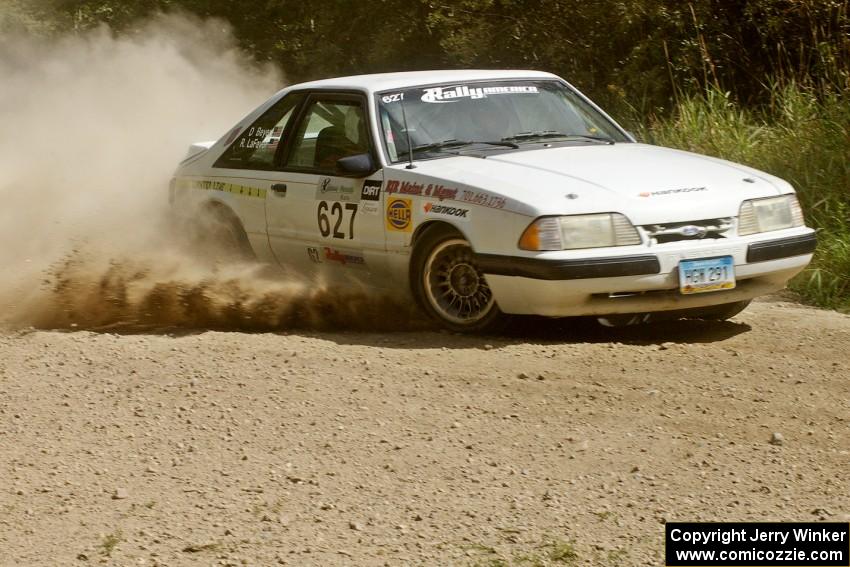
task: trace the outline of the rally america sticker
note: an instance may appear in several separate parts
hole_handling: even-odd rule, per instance
[[[329,262],[334,262],[346,266],[361,266],[366,264],[365,258],[361,252],[357,251],[340,250],[332,247],[324,247],[324,259]]]
[[[461,86],[426,88],[421,98],[422,102],[441,104],[457,101],[454,99],[466,98],[477,100],[485,98],[492,95],[505,94],[536,94],[539,92],[537,86],[527,85],[493,86],[494,87],[471,87],[463,85]]]

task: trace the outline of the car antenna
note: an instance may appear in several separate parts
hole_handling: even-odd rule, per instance
[[[407,121],[404,100],[404,94],[403,92],[400,101],[402,112],[403,124],[406,136],[406,140],[408,148],[408,153],[409,163],[406,167],[406,169],[415,169],[416,167],[413,162],[413,149],[411,143],[410,134]]]

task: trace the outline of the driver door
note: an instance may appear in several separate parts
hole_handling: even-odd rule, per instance
[[[383,196],[381,190],[382,174],[378,172],[365,178],[347,175],[338,170],[337,161],[342,158],[369,153],[376,164],[374,148],[369,132],[366,100],[362,95],[335,93],[313,93],[307,99],[294,126],[284,158],[278,190],[268,193],[266,208],[269,243],[278,261],[284,266],[307,266],[307,274],[332,283],[369,279],[377,272],[382,272],[385,259],[385,243],[380,200]]]

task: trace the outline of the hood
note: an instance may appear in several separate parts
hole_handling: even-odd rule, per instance
[[[683,221],[736,216],[742,200],[793,192],[791,186],[782,180],[745,166],[701,155],[644,144],[625,143],[612,145],[586,145],[493,154],[485,158],[465,156],[418,162],[416,168],[403,176],[428,177],[419,181],[450,183],[462,190],[481,191],[508,198],[508,209],[532,216],[551,214],[580,214],[594,212],[623,212],[636,224]]]

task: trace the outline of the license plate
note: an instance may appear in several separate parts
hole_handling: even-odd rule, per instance
[[[693,294],[726,290],[735,288],[736,284],[733,259],[730,255],[718,258],[689,260],[682,260],[679,265],[679,271],[680,293],[685,294]]]

